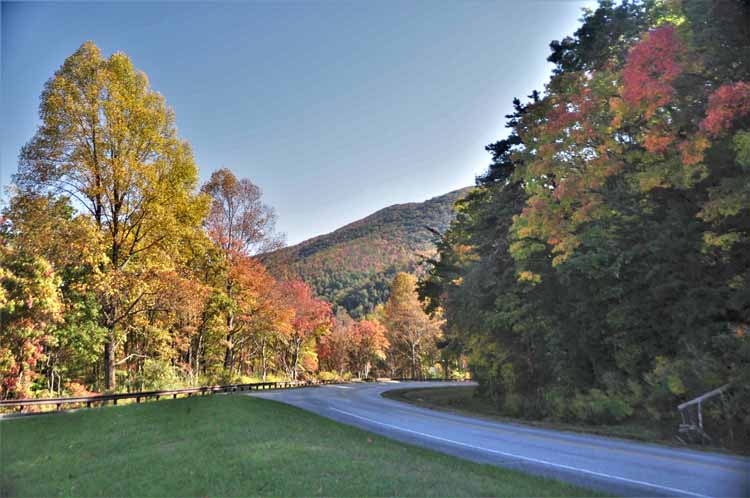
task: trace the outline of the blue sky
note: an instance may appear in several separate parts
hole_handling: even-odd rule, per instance
[[[43,83],[84,40],[92,40],[107,54],[124,50],[175,110],[180,134],[192,143],[203,180],[216,168],[227,167],[258,184],[279,215],[279,226],[291,244],[333,230],[390,204],[423,200],[473,183],[474,176],[484,170],[489,158],[483,146],[504,136],[503,116],[510,111],[512,98],[543,87],[552,66],[545,62],[549,43],[575,31],[583,7],[593,7],[596,2],[564,0],[426,1],[327,1],[130,2],[64,2],[42,3],[1,2],[0,143],[0,184],[6,187],[16,169],[18,150],[33,134],[38,123],[37,106]]]

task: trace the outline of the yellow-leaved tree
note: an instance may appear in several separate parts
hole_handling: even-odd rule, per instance
[[[415,276],[403,272],[397,274],[392,282],[390,296],[383,309],[383,322],[387,330],[387,340],[390,345],[388,357],[392,372],[402,376],[410,375],[414,379],[422,378],[425,368],[435,361],[437,354],[437,342],[441,335],[442,320],[431,317],[425,313],[419,300],[416,288],[417,281]]]
[[[103,353],[104,387],[109,390],[115,388],[115,366],[128,322],[145,311],[160,271],[169,270],[177,264],[187,242],[195,237],[207,210],[208,202],[197,190],[198,173],[189,144],[178,137],[173,113],[161,95],[150,87],[147,76],[135,68],[127,55],[118,52],[106,59],[93,42],[86,42],[67,59],[46,85],[41,96],[40,109],[41,124],[34,136],[22,149],[15,182],[21,192],[38,193],[46,192],[70,197],[79,211],[89,214],[103,238],[105,255],[99,268],[100,275],[99,296],[102,325],[107,331]]]

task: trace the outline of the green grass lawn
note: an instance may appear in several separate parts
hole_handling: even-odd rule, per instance
[[[69,413],[0,420],[0,495],[25,497],[48,496],[252,496],[256,495],[307,496],[315,495],[358,496],[579,496],[596,494],[562,483],[491,466],[477,464],[383,438],[279,403],[238,395],[219,395],[77,411]]]
[[[614,425],[598,425],[570,424],[546,421],[524,420],[503,416],[491,401],[474,395],[476,386],[453,386],[451,387],[398,389],[383,393],[384,397],[406,402],[424,407],[491,419],[506,422],[519,423],[553,429],[572,431],[653,442],[666,443],[672,443],[671,439],[675,432],[676,422],[659,425],[652,422],[630,422]]]

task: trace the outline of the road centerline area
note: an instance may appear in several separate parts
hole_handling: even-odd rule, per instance
[[[680,489],[663,486],[655,484],[587,470],[538,459],[530,458],[514,454],[474,445],[472,445],[449,439],[384,423],[335,408],[332,408],[332,410],[370,423],[421,436],[447,443],[487,452],[529,462],[548,466],[565,470],[583,473],[608,479],[613,479],[637,485],[645,486],[664,491],[703,498],[707,498],[709,496]]]
[[[562,431],[498,422],[424,408],[381,397],[384,391],[399,388],[445,386],[445,383],[383,383],[349,384],[350,389],[334,389],[330,386],[307,390],[253,393],[252,395],[287,403],[347,424],[357,426],[385,436],[475,461],[517,469],[624,496],[684,496],[688,497],[729,496],[745,497],[750,495],[750,459],[741,457]]]

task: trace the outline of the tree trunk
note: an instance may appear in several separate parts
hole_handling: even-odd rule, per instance
[[[106,341],[104,345],[104,362],[105,384],[105,390],[109,391],[114,390],[116,386],[115,369],[115,355],[114,332],[112,329],[109,333]]]
[[[224,371],[230,371],[232,362],[232,347],[228,344],[225,350],[224,367]],[[231,341],[231,334],[228,334],[226,338],[228,343]]]
[[[411,360],[412,378],[413,380],[417,380],[416,356],[416,345],[412,343],[411,348]]]
[[[266,381],[267,376],[266,343],[267,341],[265,337],[262,340],[261,359],[262,381]]]
[[[197,339],[195,348],[194,357],[194,379],[200,374],[200,358],[202,353],[204,329],[202,325]]]
[[[233,356],[231,340],[233,334],[234,318],[233,312],[230,308],[227,313],[226,323],[227,327],[227,345],[225,353],[224,367],[225,371],[231,369],[232,363],[232,354]],[[233,287],[230,279],[226,285],[226,289],[227,297],[231,299],[233,294]]]
[[[299,353],[301,348],[301,344],[295,344],[294,357],[294,359],[292,369],[292,377],[296,382],[298,375]]]
[[[227,344],[225,352],[224,366],[224,370],[231,372],[233,360],[233,346],[231,342],[233,333],[232,333],[234,317],[230,312],[227,318],[227,328],[228,332],[226,338]]]

